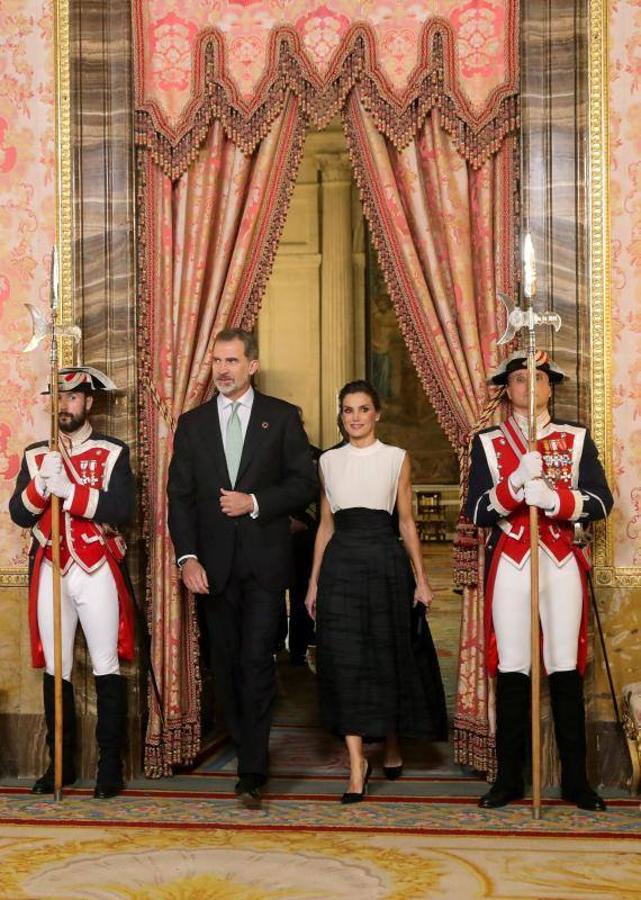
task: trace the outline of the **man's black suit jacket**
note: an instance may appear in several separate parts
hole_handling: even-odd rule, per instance
[[[304,430],[296,406],[256,391],[244,441],[239,470],[234,490],[255,495],[259,508],[259,517],[253,520],[249,514],[233,518],[224,515],[220,508],[220,488],[231,489],[220,428],[216,398],[182,415],[178,422],[168,480],[169,528],[177,559],[187,554],[195,554],[207,572],[211,593],[221,593],[229,579],[236,543],[239,542],[254,577],[263,588],[279,591],[287,586],[290,569],[291,540],[289,529],[289,514],[307,505],[318,491],[318,481]]]

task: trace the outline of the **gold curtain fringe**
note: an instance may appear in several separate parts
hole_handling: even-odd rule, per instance
[[[359,149],[359,140],[350,116],[345,115],[345,131],[349,154],[364,213],[370,229],[370,236],[386,286],[395,309],[400,329],[411,358],[426,394],[435,411],[438,420],[452,446],[457,449],[466,441],[469,429],[464,419],[449,402],[447,391],[436,375],[443,368],[434,354],[430,341],[417,332],[417,324],[421,319],[420,311],[413,315],[411,309],[412,301],[403,289],[399,276],[399,268],[396,264],[386,238]]]
[[[201,743],[200,725],[191,723],[168,723],[159,738],[146,741],[145,748],[144,775],[148,778],[159,778],[173,775],[176,766],[186,766],[192,764],[200,751]]]
[[[151,326],[149,320],[150,313],[148,301],[148,262],[145,152],[138,152],[137,157],[137,284],[138,306],[138,375],[144,390],[138,391],[139,417],[139,470],[141,479],[142,535],[146,550],[147,562],[145,607],[147,627],[152,633],[153,601],[150,591],[152,582],[151,525],[155,520],[151,502],[151,481],[153,474],[149,465],[157,456],[154,446],[154,430],[151,426],[153,407],[163,416],[169,428],[175,428],[172,415],[153,383]],[[188,686],[191,701],[185,706],[193,711],[189,721],[168,719],[165,712],[161,713],[162,728],[155,734],[146,733],[144,754],[144,772],[147,777],[156,778],[171,775],[176,765],[189,765],[200,750],[201,737],[200,718],[201,675],[197,654]],[[187,641],[192,647],[198,647],[199,633],[193,598],[185,606]],[[148,679],[148,706],[150,710],[157,708],[158,700]],[[153,665],[152,647],[149,661]]]
[[[247,155],[251,155],[283,108],[290,92],[300,100],[299,113],[307,128],[312,124],[321,130],[342,110],[353,87],[359,83],[364,105],[378,128],[399,151],[407,146],[433,108],[439,108],[443,127],[450,135],[462,156],[476,169],[498,150],[504,138],[519,127],[518,84],[516,78],[513,89],[505,88],[502,97],[495,100],[493,112],[481,122],[475,120],[452,86],[453,37],[445,22],[426,23],[423,47],[429,46],[429,68],[413,80],[410,99],[401,106],[391,99],[375,75],[374,39],[363,25],[352,29],[347,38],[346,48],[335,65],[328,85],[321,87],[311,81],[296,41],[286,29],[280,36],[276,73],[254,111],[247,115],[240,111],[221,73],[221,48],[219,38],[214,34],[205,35],[199,49],[204,58],[202,100],[192,116],[186,133],[172,141],[162,129],[161,123],[146,109],[138,109],[135,116],[135,139],[138,146],[147,148],[164,173],[174,181],[185,172],[200,150],[213,120],[220,120],[227,136]]]
[[[477,771],[485,773],[488,782],[494,781],[497,773],[495,746],[495,737],[487,731],[480,730],[478,720],[467,723],[464,717],[455,717],[453,738],[454,748],[454,759],[461,765],[468,766]]]
[[[237,325],[251,331],[255,326],[264,294],[273,269],[274,262],[289,212],[291,198],[295,189],[298,172],[303,155],[306,129],[301,117],[297,115],[292,146],[285,164],[277,200],[274,206],[274,213],[269,223],[263,252],[259,255],[257,265],[248,284],[248,294],[240,292],[232,310],[230,321],[232,327]]]
[[[190,698],[183,706],[191,711],[188,719],[181,715],[174,719],[168,717],[166,710],[158,711],[158,700],[150,678],[147,687],[148,709],[157,711],[162,726],[152,734],[148,725],[144,748],[144,772],[146,777],[157,778],[174,775],[175,766],[187,766],[193,763],[201,749],[201,707],[202,679],[198,655],[196,652],[186,689]],[[189,599],[185,605],[185,616],[187,624],[187,643],[193,647],[198,647],[200,638],[194,599],[193,595],[188,595]],[[147,617],[151,616],[151,598],[147,597]],[[150,651],[150,664],[153,665],[152,651]],[[151,583],[148,573],[147,586]],[[162,690],[160,683],[157,687]]]
[[[143,161],[139,156],[137,160],[136,197],[137,216],[136,220],[137,282],[136,289],[138,301],[137,306],[137,368],[139,379],[149,380],[151,369],[151,351],[148,321],[147,286],[148,281],[147,260],[146,183],[145,171]],[[147,500],[149,479],[150,435],[148,425],[148,408],[144,391],[138,391],[139,444],[139,469],[142,487],[141,493],[142,499],[142,536],[148,551],[149,530],[148,532],[149,510]]]
[[[458,519],[453,544],[453,582],[456,588],[472,587],[478,584],[478,547],[485,539],[485,530],[479,528],[461,512]],[[461,511],[466,501],[472,439],[476,433],[486,427],[505,398],[505,389],[501,387],[490,396],[481,414],[470,430],[464,446],[459,449],[460,481],[460,493]]]
[[[146,176],[143,155],[139,154],[137,160],[136,192],[137,196],[136,245],[137,251],[137,342],[137,368],[139,380],[145,389],[138,392],[139,443],[139,471],[141,480],[142,512],[142,535],[148,552],[149,549],[149,531],[150,511],[147,500],[149,495],[149,463],[151,456],[152,433],[149,427],[149,419],[150,411],[148,399],[158,395],[151,389],[152,357],[152,349],[151,332],[148,319],[149,315],[147,286],[148,282],[147,257]],[[149,603],[147,609],[149,615]]]

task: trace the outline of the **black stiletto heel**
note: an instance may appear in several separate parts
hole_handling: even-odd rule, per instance
[[[363,788],[361,792],[346,792],[342,795],[340,803],[344,804],[352,804],[362,802],[367,793],[367,786],[371,773],[372,769],[370,761],[368,760],[363,782]]]

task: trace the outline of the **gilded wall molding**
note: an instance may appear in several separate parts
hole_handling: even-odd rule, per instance
[[[588,85],[589,151],[589,225],[590,349],[591,429],[610,484],[614,482],[612,397],[612,336],[611,303],[612,268],[610,223],[611,219],[609,169],[610,165],[608,53],[608,0],[589,0]],[[597,523],[594,544],[594,576],[597,585],[631,587],[641,585],[641,568],[619,567],[614,566],[614,528],[606,522]]]
[[[6,567],[0,568],[0,588],[24,586],[28,585],[28,569],[25,565],[18,567]]]
[[[60,299],[59,320],[61,324],[72,324],[74,319],[73,288],[73,198],[72,175],[72,125],[70,59],[71,48],[69,0],[54,0],[54,61],[55,83],[55,162],[56,242],[60,267]],[[61,349],[61,360],[63,365],[73,364],[73,346],[71,341],[65,341]]]

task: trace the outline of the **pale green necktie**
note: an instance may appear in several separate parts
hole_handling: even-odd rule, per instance
[[[232,487],[235,485],[242,453],[243,441],[242,428],[238,412],[239,402],[233,402],[231,409],[231,413],[227,423],[226,431],[225,454],[229,476]]]

